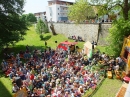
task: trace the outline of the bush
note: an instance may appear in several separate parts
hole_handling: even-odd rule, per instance
[[[120,54],[122,47],[124,39],[124,38],[129,36],[130,34],[130,22],[123,19],[119,19],[118,21],[113,22],[112,27],[110,29],[110,33],[107,40],[108,40],[109,45],[108,46],[106,51],[111,55],[116,56],[114,57],[118,57]]]

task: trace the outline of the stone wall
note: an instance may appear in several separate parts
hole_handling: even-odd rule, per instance
[[[111,24],[102,24],[100,25],[99,26],[99,38],[98,36],[99,40],[98,38],[98,44],[101,45],[107,45],[108,44],[106,40],[108,39],[106,39],[109,33],[109,28],[111,28]]]
[[[80,36],[86,41],[90,41],[91,43],[94,39],[94,41],[98,41],[99,44],[102,45],[106,44],[104,41],[106,37],[108,34],[108,30],[111,26],[111,24],[101,24],[101,26],[98,24],[75,24],[59,23],[53,23],[54,27],[55,30],[57,34],[63,34],[67,37],[76,35],[74,36]],[[48,27],[50,28],[50,25],[52,24],[48,23]],[[51,32],[51,31],[49,28],[50,32]]]

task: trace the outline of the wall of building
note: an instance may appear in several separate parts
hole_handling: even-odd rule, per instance
[[[46,8],[46,14],[48,23],[50,21],[56,22],[60,22],[60,20],[61,22],[60,17],[67,17],[68,6],[69,2],[68,4],[65,2],[56,2],[58,3],[49,2],[48,6]],[[64,7],[66,10],[63,10]],[[53,4],[52,5],[52,3],[53,3]],[[50,16],[50,14],[51,14],[51,15]]]
[[[56,5],[50,5],[52,6],[48,6],[46,7],[46,11],[47,21],[57,21],[57,12]]]
[[[90,41],[90,42],[94,41],[98,41],[98,44],[102,45],[106,45],[107,44],[106,40],[106,36],[107,37],[109,32],[108,31],[111,26],[111,24],[101,24],[101,25],[97,23],[98,24],[75,24],[59,23],[53,23],[55,31],[58,35],[59,32],[59,34],[63,34],[67,37],[76,35],[74,36],[80,36],[86,41]],[[48,23],[48,26],[50,31],[51,33],[51,31],[50,27],[51,23]]]

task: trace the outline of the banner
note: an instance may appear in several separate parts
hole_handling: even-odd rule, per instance
[[[88,55],[87,53],[88,58],[92,58],[92,49],[89,49]]]

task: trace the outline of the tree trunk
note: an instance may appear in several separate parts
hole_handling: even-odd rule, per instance
[[[124,0],[124,5],[123,12],[123,16],[125,20],[128,20],[128,13],[129,9],[128,0]]]
[[[53,35],[57,35],[54,28],[54,26],[51,22],[50,30],[51,29]]]

